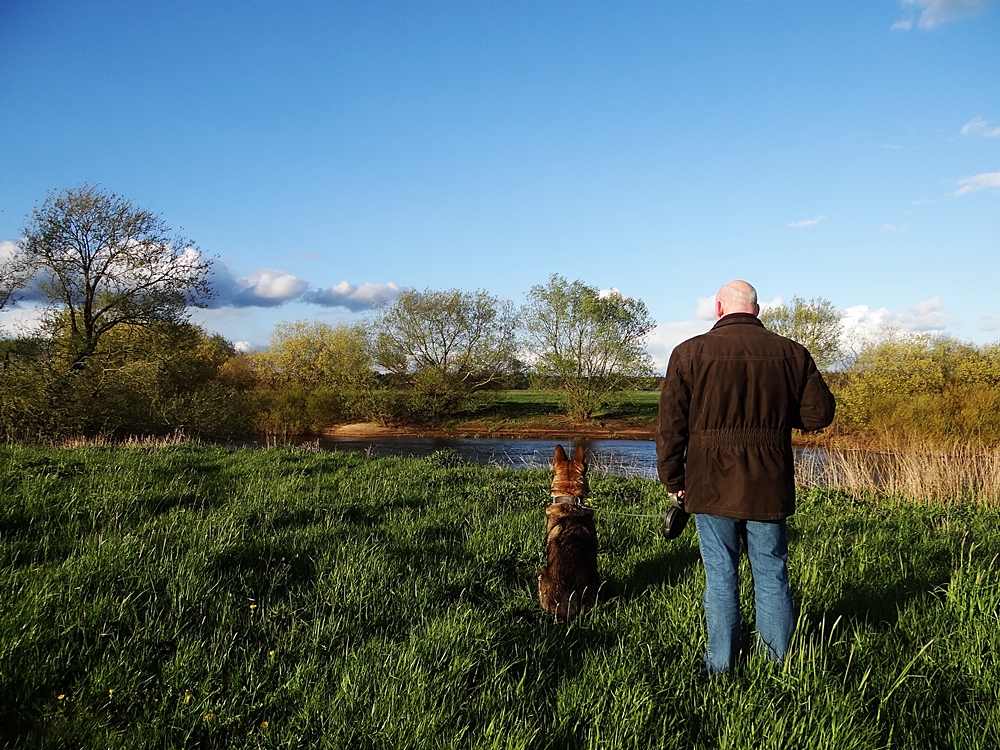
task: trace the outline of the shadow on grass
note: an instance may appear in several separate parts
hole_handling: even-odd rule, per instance
[[[630,572],[618,579],[610,578],[606,585],[607,595],[626,600],[637,598],[649,589],[665,586],[674,586],[693,573],[701,559],[696,545],[675,545],[659,551],[635,565]]]
[[[816,627],[824,616],[828,623],[840,616],[845,622],[884,630],[894,627],[898,623],[900,612],[906,610],[914,601],[933,596],[950,580],[954,570],[954,556],[963,544],[961,537],[941,538],[930,541],[916,535],[912,528],[900,529],[890,526],[881,529],[870,523],[850,522],[841,525],[841,532],[851,536],[867,533],[865,544],[852,549],[853,555],[841,560],[830,560],[829,569],[844,582],[829,589],[831,594],[818,601],[822,611],[808,617]],[[789,545],[794,546],[807,541],[800,530],[789,526]]]
[[[919,576],[915,575],[904,576],[888,582],[866,583],[854,586],[845,592],[843,596],[827,608],[826,617],[827,621],[841,617],[847,622],[862,623],[880,630],[891,628],[897,624],[900,612],[916,599],[931,595],[949,581],[950,571],[936,571],[932,574]],[[817,626],[821,616],[814,617]]]
[[[317,551],[307,547],[291,544],[280,546],[267,541],[247,540],[230,546],[223,550],[210,554],[206,574],[221,581],[226,590],[237,592],[249,599],[282,596],[290,592],[315,583],[317,574],[311,555]]]

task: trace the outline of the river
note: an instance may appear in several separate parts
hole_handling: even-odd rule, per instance
[[[650,440],[593,439],[577,441],[534,439],[421,438],[415,437],[371,438],[339,438],[325,437],[318,440],[319,450],[359,452],[378,457],[423,457],[442,450],[452,450],[469,462],[508,468],[521,469],[529,468],[546,469],[550,467],[556,445],[561,443],[571,453],[579,443],[585,446],[592,471],[620,476],[656,478],[655,443]],[[822,449],[796,448],[796,462],[802,472],[803,464],[822,462]]]

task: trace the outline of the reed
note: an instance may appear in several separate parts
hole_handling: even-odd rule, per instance
[[[844,449],[806,450],[799,453],[796,468],[798,485],[805,487],[821,486],[845,490],[855,497],[885,495],[904,498],[925,503],[953,503],[964,502],[992,506],[1000,505],[1000,449],[962,447],[947,449],[916,444],[892,449]]]
[[[639,478],[656,479],[656,459],[644,459],[634,455],[598,454],[589,457],[588,469],[591,473],[605,476],[622,477],[628,479]],[[521,456],[519,468],[534,470],[552,470],[552,457],[549,453],[542,454],[536,451],[531,457]],[[504,463],[497,461],[493,463],[496,467],[510,466],[512,462],[508,461]]]
[[[100,434],[96,435],[72,435],[51,441],[53,446],[67,449],[93,447],[123,447],[127,448],[140,447],[161,447],[174,446],[189,442],[200,443],[200,439],[189,436],[182,430],[178,429],[167,435],[131,435],[124,437]]]

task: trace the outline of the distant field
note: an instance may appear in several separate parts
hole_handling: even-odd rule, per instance
[[[474,415],[478,420],[519,423],[527,426],[543,426],[553,420],[565,419],[562,399],[558,393],[545,391],[515,390],[499,392],[493,395],[496,400],[491,407]],[[659,391],[635,391],[623,396],[604,411],[595,415],[595,422],[610,420],[637,426],[655,424],[659,397]]]
[[[837,748],[984,748],[1000,746],[1000,510],[969,505],[918,506],[896,498],[858,503],[830,490],[805,492],[791,527],[793,588],[802,613],[790,661],[779,670],[751,657],[734,677],[702,684],[697,677],[705,644],[700,600],[704,584],[693,526],[675,543],[662,540],[657,521],[612,513],[648,513],[664,508],[663,488],[648,480],[594,477],[592,491],[608,598],[571,627],[549,621],[538,608],[535,577],[541,564],[548,473],[463,465],[447,452],[424,459],[369,459],[357,454],[230,449],[182,445],[168,448],[0,448],[0,743],[19,748]],[[746,622],[752,621],[748,570],[744,570]]]

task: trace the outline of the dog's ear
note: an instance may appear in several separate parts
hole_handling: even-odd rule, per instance
[[[554,459],[555,463],[563,463],[568,461],[567,455],[562,445],[558,443],[555,449],[555,454]]]
[[[574,461],[586,464],[586,456],[584,448],[582,445],[578,445],[577,448],[574,459]]]

